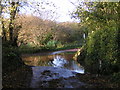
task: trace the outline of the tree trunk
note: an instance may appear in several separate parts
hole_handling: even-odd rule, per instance
[[[3,16],[2,18],[3,7],[1,3],[1,0],[0,3],[0,13],[1,25],[1,31],[0,32],[2,36],[3,34],[2,39],[4,41],[6,41],[7,40],[6,35],[6,33],[4,23]]]
[[[14,21],[17,11],[17,9],[19,2],[12,2],[11,4],[10,17],[9,29],[9,33],[10,37],[9,37],[11,42],[13,42],[13,33],[14,25]]]
[[[3,34],[2,40],[5,41],[7,40],[6,35],[6,33],[4,25],[4,21],[1,21],[2,25],[2,36]]]

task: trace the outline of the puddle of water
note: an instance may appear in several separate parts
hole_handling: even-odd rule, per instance
[[[49,53],[43,54],[29,55],[25,56],[25,54],[22,58],[25,63],[26,64],[30,66],[51,66],[55,67],[64,68],[74,71],[78,73],[84,73],[84,67],[80,65],[77,61],[73,60],[73,57],[75,53],[75,51],[58,51],[56,52]]]

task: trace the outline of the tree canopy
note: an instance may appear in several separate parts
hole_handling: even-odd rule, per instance
[[[119,46],[119,42],[120,34],[119,36],[120,28],[119,24],[120,18],[119,19],[120,10],[119,12],[120,7],[120,3],[118,2],[83,2],[85,3],[81,3],[77,8],[76,12],[74,12],[74,16],[80,19],[80,23],[87,33],[88,37],[86,39],[85,50],[86,54],[85,59],[86,65],[89,67],[92,67],[91,72],[97,73],[99,72],[103,74],[109,74],[113,72],[119,72],[120,68],[119,66],[120,64],[120,56],[119,58],[120,51]],[[83,5],[87,6],[84,9]],[[89,69],[91,68],[87,68]],[[97,68],[94,68],[95,67]]]

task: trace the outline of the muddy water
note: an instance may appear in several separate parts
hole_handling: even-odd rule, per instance
[[[70,50],[66,50],[51,52],[47,52],[31,54],[23,54],[22,57],[23,60],[27,66],[21,67],[9,74],[4,75],[3,80],[4,80],[3,84],[4,88],[24,88],[74,88],[85,87],[86,85],[85,83],[81,82],[78,78],[77,74],[84,73],[84,67],[83,67],[73,59],[74,54],[76,53],[77,49],[72,49]]]
[[[30,85],[29,87],[32,88],[75,88],[84,87],[86,84],[78,80],[76,74],[79,73],[83,74],[84,72],[84,67],[79,64],[81,63],[76,63],[78,62],[74,60],[73,57],[77,51],[77,49],[69,49],[71,50],[66,50],[51,52],[46,52],[31,54],[26,54],[22,55],[22,58],[26,65],[31,66],[32,70],[32,75]]]
[[[73,59],[73,57],[75,54],[77,50],[78,49],[69,49],[71,50],[66,50],[51,52],[47,52],[32,54],[26,54],[22,55],[22,58],[26,65],[33,66],[51,66],[56,67],[63,68],[74,71],[80,73],[84,73],[84,67],[79,64],[81,63],[79,63]]]

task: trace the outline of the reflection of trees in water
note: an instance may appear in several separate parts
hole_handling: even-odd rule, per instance
[[[52,60],[50,64],[55,67],[59,67],[66,68],[70,70],[75,70],[77,72],[84,73],[84,69],[80,64],[75,61],[71,59],[72,60],[67,60],[61,56],[60,55],[56,55],[58,56],[55,56],[53,62]]]
[[[27,57],[23,58],[23,60],[27,65],[36,66],[48,66],[49,59],[50,60],[54,57],[52,56],[29,56],[31,57]]]
[[[84,69],[83,68],[80,64],[73,60],[73,58],[74,54],[64,53],[60,53],[58,54],[52,55],[40,56],[36,56],[24,57],[23,59],[27,65],[34,66],[50,66],[57,67],[66,68],[70,70],[76,70],[80,71]]]
[[[61,56],[61,57],[66,59],[67,60],[71,60],[73,58],[73,54],[69,54],[62,53],[54,55],[38,56],[30,56],[24,57],[22,58],[25,63],[25,64],[33,66],[45,66],[45,65],[49,66],[48,62],[51,60],[54,60],[54,57],[58,56],[57,55]]]
[[[69,60],[69,63],[66,65],[64,66],[68,69],[73,70],[80,70],[84,69],[80,64],[73,60]]]
[[[47,62],[45,61],[39,61],[38,64],[38,66],[49,66],[48,61]]]
[[[51,63],[52,66],[57,67],[64,67],[64,65],[68,63],[67,60],[65,60],[62,56],[58,55],[57,56],[56,55]]]

